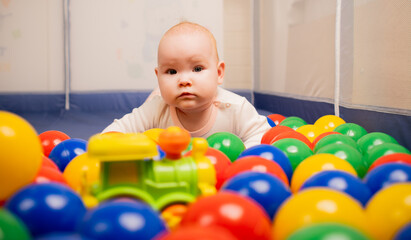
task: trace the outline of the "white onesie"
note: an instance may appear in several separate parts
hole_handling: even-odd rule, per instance
[[[216,98],[213,105],[214,107],[208,123],[200,129],[195,131],[190,132],[192,137],[201,137],[206,138],[214,133],[221,132],[229,132],[234,134],[241,138],[247,148],[259,144],[263,135],[270,127],[265,116],[259,115],[253,105],[245,98],[234,93],[219,87]],[[134,109],[131,113],[124,115],[121,119],[117,119],[102,131],[105,132],[114,131],[121,132],[142,132],[154,128],[159,128],[164,129],[170,126],[177,126],[184,128],[178,119],[175,107],[170,106],[165,103],[161,96],[157,95],[152,97],[139,107]]]

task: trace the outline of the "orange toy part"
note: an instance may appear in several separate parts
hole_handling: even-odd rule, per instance
[[[174,126],[170,127],[169,127],[165,130],[159,135],[158,143],[161,149],[165,152],[166,156],[166,158],[175,160],[181,158],[181,153],[186,149],[190,142],[191,138],[190,134],[187,130]]]

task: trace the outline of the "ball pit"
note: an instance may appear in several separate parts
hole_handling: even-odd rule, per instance
[[[409,201],[411,193],[411,153],[388,134],[377,132],[368,133],[359,125],[328,115],[311,124],[295,117],[272,116],[278,123],[264,134],[260,145],[246,149],[241,141],[227,133],[219,133],[214,142],[224,146],[220,149],[209,147],[203,155],[209,159],[215,170],[215,179],[202,179],[204,174],[194,171],[202,168],[192,154],[193,140],[188,144],[171,145],[181,132],[178,128],[168,133],[165,129],[152,129],[142,134],[157,144],[162,141],[160,135],[166,131],[169,144],[164,152],[158,145],[155,157],[137,159],[135,163],[117,167],[124,170],[111,179],[109,172],[117,168],[110,167],[112,155],[102,155],[96,158],[89,156],[88,148],[84,147],[81,153],[66,161],[64,168],[46,156],[40,138],[29,124],[17,116],[0,112],[0,123],[6,120],[8,127],[17,131],[32,155],[28,156],[12,147],[3,148],[3,155],[15,160],[24,171],[32,171],[31,178],[19,176],[20,169],[3,160],[0,170],[9,177],[4,182],[4,187],[15,186],[14,190],[0,200],[0,230],[7,239],[97,239],[111,237],[118,239],[132,238],[164,240],[185,239],[322,239],[336,234],[349,239],[409,239],[411,230],[411,214]],[[121,191],[116,192],[106,188],[105,198],[97,197],[103,185],[113,187],[120,181],[131,180],[136,182],[121,185]],[[204,192],[204,185],[215,184],[216,191]],[[115,140],[117,135],[128,135],[121,133],[110,133]],[[173,179],[186,179],[191,181],[169,181]],[[135,213],[147,210],[148,215]],[[102,231],[93,231],[106,224]],[[144,202],[154,196],[159,199]],[[129,152],[123,154],[117,155],[126,158]],[[0,132],[7,137],[4,127]],[[233,144],[224,147],[228,140]],[[183,196],[184,201],[174,201]],[[100,164],[109,162],[102,169]],[[17,143],[8,139],[5,143]],[[100,150],[111,148],[110,144]],[[160,191],[169,191],[164,196]],[[136,236],[140,228],[142,235]],[[83,147],[89,143],[83,140]],[[138,178],[145,174],[149,177]]]

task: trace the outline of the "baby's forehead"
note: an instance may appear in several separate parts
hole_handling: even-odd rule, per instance
[[[214,38],[212,34],[206,29],[202,27],[194,25],[190,25],[186,24],[188,25],[179,25],[172,28],[168,31],[166,33],[163,38],[173,37],[178,36],[184,35],[185,36],[191,36],[189,35],[195,36],[199,36],[207,38],[212,42],[213,42]]]

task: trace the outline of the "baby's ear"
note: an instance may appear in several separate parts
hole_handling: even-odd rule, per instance
[[[225,71],[225,65],[224,61],[220,61],[218,64],[217,68],[218,78],[218,84],[221,85],[223,83]]]
[[[155,67],[154,71],[155,70],[156,77],[157,76],[158,78],[158,67]]]

